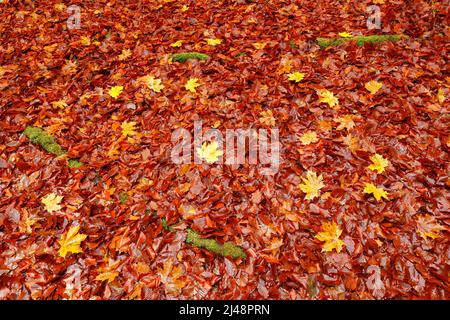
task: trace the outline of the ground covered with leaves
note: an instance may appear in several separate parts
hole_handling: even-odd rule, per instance
[[[0,299],[391,299],[414,298],[449,299],[449,205],[450,100],[448,3],[444,1],[342,0],[318,1],[155,1],[4,1],[0,5],[0,193]],[[192,131],[194,120],[202,120],[204,128],[230,129],[249,128],[279,129],[281,162],[276,175],[261,175],[257,163],[231,167],[220,162],[222,152],[213,144],[202,145],[203,164],[174,164],[171,160],[172,132],[179,127]],[[366,7],[376,4],[381,10],[381,29],[368,30]],[[68,28],[71,4],[80,7],[80,28]]]

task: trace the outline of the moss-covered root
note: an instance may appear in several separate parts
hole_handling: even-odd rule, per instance
[[[246,259],[246,254],[242,248],[230,242],[227,242],[222,245],[213,239],[204,239],[200,237],[201,236],[191,229],[187,229],[187,234],[186,243],[187,243],[200,248],[206,249],[220,255],[235,258],[241,258]]]
[[[29,138],[32,143],[42,146],[46,151],[57,156],[61,156],[67,152],[56,142],[55,138],[50,135],[40,128],[36,127],[29,126],[24,130],[23,134]],[[79,168],[84,164],[76,159],[68,159],[68,166],[71,168]]]
[[[65,151],[56,141],[53,137],[40,128],[29,126],[22,132],[30,139],[32,143],[37,144],[43,147],[46,151],[55,155],[59,156],[64,155]]]
[[[318,37],[316,40],[318,45],[325,48],[327,47],[340,45],[346,42],[351,41],[356,41],[357,45],[361,46],[366,43],[375,43],[389,41],[398,41],[405,37],[401,35],[371,35],[369,36],[355,36],[346,38],[340,37],[342,38],[324,38]]]
[[[210,57],[206,54],[201,53],[197,52],[186,52],[182,53],[177,53],[172,55],[171,58],[172,61],[179,62],[183,63],[189,59],[205,60],[209,58]]]

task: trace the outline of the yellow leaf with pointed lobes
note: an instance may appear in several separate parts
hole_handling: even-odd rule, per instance
[[[198,155],[207,162],[209,163],[213,163],[217,161],[223,154],[223,151],[218,147],[218,143],[217,141],[213,141],[209,143],[208,142],[204,142],[201,147],[196,149]]]
[[[382,88],[383,84],[374,80],[373,80],[371,81],[370,81],[365,84],[365,88],[373,95],[375,94]]]
[[[308,145],[317,142],[318,140],[316,132],[312,131],[308,131],[310,132],[306,132],[300,137],[300,141],[301,141],[303,145]]]
[[[338,98],[335,97],[333,93],[325,89],[321,89],[323,90],[318,90],[317,93],[320,99],[319,98],[319,102],[324,103],[326,103],[332,108],[338,105],[339,103]]]
[[[44,204],[46,210],[50,213],[54,212],[52,211],[57,211],[61,209],[60,203],[63,198],[63,196],[59,196],[53,193],[51,193],[47,195],[40,201]]]
[[[383,198],[389,201],[388,194],[383,188],[379,188],[374,185],[375,184],[369,183],[365,183],[365,186],[363,192],[369,194],[373,194],[373,195],[377,201],[379,201]]]
[[[136,133],[138,132],[134,131],[135,129],[136,122],[130,122],[124,121],[121,125],[122,131],[122,135],[126,137],[128,136],[132,136],[138,134]]]
[[[81,44],[85,46],[89,46],[91,43],[91,42],[90,38],[86,36],[82,36],[80,42]]]
[[[123,86],[113,86],[108,92],[110,96],[116,99],[117,99],[122,92],[123,90]]]
[[[61,246],[58,252],[60,256],[64,258],[69,253],[78,253],[83,252],[81,246],[81,242],[87,238],[87,235],[83,234],[78,234],[80,227],[79,225],[71,227],[67,233],[63,234],[58,242]]]
[[[186,82],[185,87],[185,89],[193,93],[195,93],[196,92],[196,88],[200,86],[200,85],[197,78],[191,78]]]
[[[336,122],[339,122],[339,124],[336,129],[339,130],[347,129],[348,130],[354,128],[355,124],[353,120],[354,120],[355,116],[350,114],[348,115],[344,115],[335,119]]]
[[[289,80],[297,83],[304,79],[305,75],[306,74],[298,72],[294,72],[287,75]]]
[[[322,246],[322,252],[329,252],[335,249],[339,253],[341,252],[343,245],[344,247],[344,242],[341,240],[339,238],[342,233],[342,231],[339,227],[335,222],[326,222],[322,224],[321,229],[322,231],[317,234],[315,238],[321,241],[326,242]]]
[[[124,60],[125,60],[131,56],[132,54],[131,50],[127,49],[123,49],[121,54],[119,56],[119,60],[123,61]]]
[[[384,172],[389,163],[387,159],[383,158],[383,156],[379,154],[375,154],[374,156],[370,157],[370,159],[372,162],[372,164],[368,166],[369,169],[373,171],[377,171],[379,174]]]
[[[322,175],[318,176],[315,172],[311,171],[307,171],[306,176],[306,180],[303,176],[302,179],[303,183],[299,185],[299,187],[306,195],[305,199],[310,200],[312,200],[320,195],[320,190],[325,186],[323,183],[323,177]]]

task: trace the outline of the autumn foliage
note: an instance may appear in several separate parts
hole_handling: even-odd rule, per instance
[[[338,0],[322,1],[180,1],[170,0],[80,1],[2,1],[0,15],[0,299],[450,299],[449,231],[450,213],[450,97],[448,4],[443,1]],[[221,161],[226,154],[214,140],[192,149],[204,163],[176,164],[171,161],[172,132],[180,127],[192,131],[195,120],[202,120],[205,128],[227,129],[250,128],[279,129],[281,163],[275,175],[261,175],[256,164],[229,166]],[[382,10],[382,28],[370,30],[366,27],[366,7],[375,4]],[[68,29],[69,5],[80,7],[81,28]]]

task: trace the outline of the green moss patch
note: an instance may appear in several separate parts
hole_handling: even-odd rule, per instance
[[[69,159],[68,162],[68,166],[71,168],[79,168],[84,164],[81,162],[77,159]]]
[[[129,199],[129,195],[125,192],[121,192],[119,195],[119,199],[121,203],[122,204],[127,203],[125,202]]]
[[[33,144],[39,145],[48,152],[57,156],[60,156],[66,153],[63,147],[58,144],[55,138],[50,135],[40,128],[36,127],[28,126],[23,132],[24,135],[28,137]],[[78,168],[84,164],[77,159],[68,159],[68,166],[71,168]]]
[[[201,236],[197,233],[191,229],[187,229],[187,234],[186,243],[190,244],[194,246],[208,250],[220,255],[235,258],[241,258],[246,259],[246,254],[242,248],[230,242],[223,243],[223,245],[213,239],[207,239],[201,238]]]
[[[61,156],[61,155],[65,154],[65,150],[59,145],[53,137],[40,128],[28,126],[23,133],[25,135],[30,139],[32,143],[37,144],[41,146],[48,152],[57,156]]]
[[[357,45],[361,46],[366,43],[375,43],[389,41],[398,41],[405,37],[401,35],[371,35],[369,36],[357,36],[345,38],[344,37],[334,38],[327,38],[317,37],[316,41],[318,45],[325,48],[332,46],[337,46],[345,43],[349,41],[355,41]]]
[[[186,52],[182,53],[177,53],[172,55],[171,58],[172,61],[184,63],[186,61],[190,59],[205,60],[209,58],[209,55],[197,52]]]

